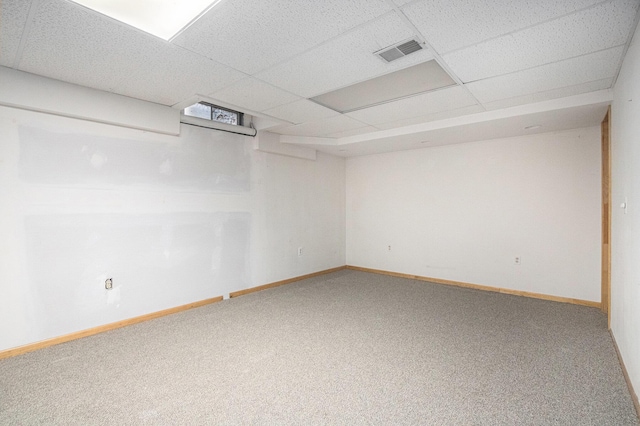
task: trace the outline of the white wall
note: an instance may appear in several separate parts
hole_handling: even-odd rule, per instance
[[[640,30],[637,29],[632,43],[628,51],[614,89],[614,100],[612,106],[612,235],[611,248],[612,252],[611,327],[636,393],[640,391],[640,120]],[[625,212],[620,206],[626,199],[628,207]]]
[[[262,284],[345,265],[345,160],[319,153],[316,162],[255,151],[250,137],[182,125],[181,136],[165,135],[0,106],[0,348],[10,348]],[[104,279],[113,277],[114,290],[104,290]],[[297,247],[304,246],[304,256],[297,256]]]
[[[347,264],[370,268],[598,302],[600,298],[600,226],[601,221],[600,130],[595,127],[569,131],[445,146],[347,159]],[[521,265],[514,265],[515,256],[521,257]]]

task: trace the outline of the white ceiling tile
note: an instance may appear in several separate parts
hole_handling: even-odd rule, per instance
[[[223,88],[246,77],[243,73],[177,46],[165,43],[159,43],[155,40],[142,39],[137,43],[129,47],[131,56],[128,66],[128,77],[115,87],[117,92],[129,96],[167,105],[172,105],[198,94],[206,94]]]
[[[340,114],[335,111],[305,99],[302,99],[294,102],[269,109],[263,111],[264,113],[277,118],[288,121],[295,124],[326,118]]]
[[[35,25],[29,34],[20,66],[21,70],[161,104],[171,105],[199,93],[217,90],[244,77],[242,73],[149,35],[82,7],[68,2],[42,2],[34,19]]]
[[[368,108],[348,113],[347,115],[360,121],[376,126],[385,123],[456,109],[467,106],[476,104],[477,103],[464,87],[458,86],[446,88],[386,103]]]
[[[339,115],[332,117],[315,121],[303,123],[298,125],[273,129],[269,130],[277,133],[298,136],[309,136],[324,137],[330,134],[361,128],[367,125],[344,115]]]
[[[405,5],[402,10],[434,48],[438,53],[442,54],[520,29],[566,14],[597,3],[602,0],[543,0],[529,1],[495,0],[476,1],[462,0],[425,0]]]
[[[618,47],[603,51],[514,73],[473,82],[466,85],[475,97],[483,103],[557,89],[566,86],[570,86],[614,77],[625,47]]]
[[[617,0],[603,4],[505,36],[501,37],[444,55],[443,59],[463,82],[469,82],[529,68],[625,44],[635,21],[635,16],[638,5],[638,0]]]
[[[293,56],[391,10],[390,6],[383,0],[334,0],[312,1],[266,0],[226,0],[216,6],[178,37],[175,43],[249,74],[253,74]]]
[[[20,42],[29,13],[31,2],[26,0],[2,0],[0,3],[0,65],[8,67],[12,67],[18,51]]]
[[[396,6],[400,7],[408,3],[417,0],[393,0],[393,2]]]
[[[462,116],[482,112],[486,109],[479,105],[471,105],[461,108],[440,112],[409,118],[377,125],[377,127],[383,130],[409,126],[429,122],[443,120]]]
[[[380,131],[376,127],[370,126],[362,127],[350,130],[327,134],[326,137],[333,138],[340,138],[353,136]]]
[[[613,82],[613,78],[607,78],[605,79],[592,81],[585,83],[560,88],[547,91],[529,94],[512,98],[503,99],[482,104],[488,110],[493,110],[506,108],[521,105],[545,101],[565,97],[572,96],[594,91],[611,88]]]
[[[304,97],[310,97],[391,72],[432,59],[432,54],[426,49],[416,52],[388,64],[372,53],[381,49],[415,36],[414,32],[393,12],[343,35],[290,60],[256,75],[256,77]]]
[[[281,105],[290,103],[300,99],[299,97],[256,79],[250,77],[239,81],[221,90],[213,92],[208,95],[213,98],[243,108],[256,111],[263,111]]]
[[[28,36],[19,69],[25,71],[77,84],[112,92],[121,81],[126,78],[127,64],[130,58],[123,55],[123,48],[142,35],[138,31],[75,4],[63,1],[38,2],[39,7],[34,18],[34,24]],[[125,68],[125,72],[120,71]]]

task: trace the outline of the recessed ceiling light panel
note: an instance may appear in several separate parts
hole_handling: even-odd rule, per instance
[[[346,113],[406,97],[455,85],[455,82],[435,60],[431,60],[413,66],[330,92],[309,99],[321,105],[342,113]]]
[[[76,3],[165,40],[169,40],[186,28],[221,0],[191,0],[187,1],[171,0],[71,0]]]

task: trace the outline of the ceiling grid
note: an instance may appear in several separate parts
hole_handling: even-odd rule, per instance
[[[561,130],[569,125],[592,126],[610,103],[611,91],[638,20],[640,0],[536,0],[488,0],[481,2],[458,0],[332,0],[320,2],[292,2],[284,0],[213,0],[200,16],[168,42],[68,0],[3,0],[0,4],[0,66],[169,106],[183,106],[193,99],[229,105],[256,116],[259,129],[285,135],[288,143],[299,143],[340,156],[423,147],[424,140],[442,144],[490,135],[479,122],[503,124],[497,138],[509,129],[509,135],[526,134],[522,123],[541,125],[537,132]],[[407,71],[434,60],[455,83],[449,86],[410,90],[388,90],[395,72]],[[424,48],[387,63],[374,53],[415,38]],[[327,108],[309,99],[333,93],[343,107]]]

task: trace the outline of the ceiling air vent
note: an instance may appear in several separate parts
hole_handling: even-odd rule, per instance
[[[417,40],[414,39],[389,47],[374,53],[387,62],[391,62],[395,60],[415,52],[423,49],[422,45],[417,41]]]

